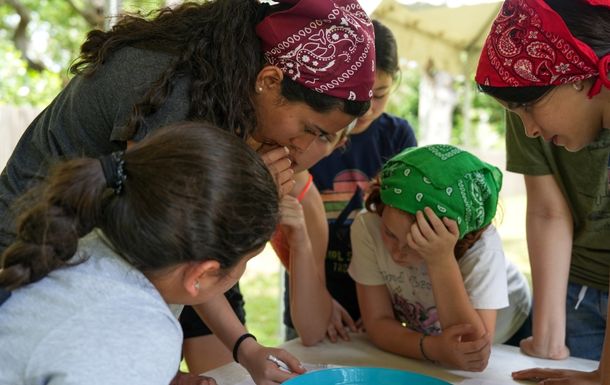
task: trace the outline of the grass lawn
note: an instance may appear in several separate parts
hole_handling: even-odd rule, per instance
[[[277,346],[283,342],[283,336],[280,335],[281,331],[281,299],[283,295],[280,285],[279,276],[279,268],[269,272],[257,272],[249,275],[240,281],[240,285],[246,302],[246,320],[249,331],[256,336],[260,343],[267,346]]]
[[[282,322],[281,314],[283,293],[280,278],[280,263],[273,249],[268,244],[263,252],[249,261],[246,271],[240,281],[241,291],[245,299],[246,315],[246,321],[249,331],[256,336],[260,343],[267,346],[276,346],[284,342],[281,328]]]

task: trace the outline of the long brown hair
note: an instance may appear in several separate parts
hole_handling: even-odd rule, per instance
[[[135,132],[143,123],[145,117],[158,111],[165,102],[179,77],[187,76],[191,78],[189,120],[205,120],[242,138],[249,136],[256,128],[256,117],[253,99],[256,78],[265,63],[261,50],[260,41],[255,32],[255,25],[268,14],[285,9],[291,5],[283,4],[272,6],[260,4],[255,0],[212,0],[201,4],[188,2],[173,8],[163,8],[154,13],[152,19],[136,15],[126,15],[109,31],[94,30],[88,33],[86,41],[82,46],[80,56],[71,67],[71,73],[91,76],[116,51],[127,46],[171,53],[177,57],[151,86],[140,101],[134,104],[126,125],[130,132]],[[285,77],[282,84],[282,94],[288,101],[303,102],[318,112],[325,112],[335,108],[356,117],[363,115],[368,110],[370,103],[344,100],[322,94],[302,86]]]
[[[368,212],[375,213],[381,217],[385,206],[381,199],[381,185],[379,176],[374,180],[371,184],[367,192],[367,196],[365,202],[365,206]],[[462,239],[458,240],[454,248],[454,253],[456,260],[460,260],[466,252],[469,249],[480,239],[483,233],[489,226],[488,224],[482,228],[464,235]]]
[[[21,200],[24,210],[18,218],[16,240],[5,251],[0,259],[0,287],[10,290],[40,280],[53,270],[79,260],[73,260],[79,238],[96,228],[101,229],[119,255],[141,271],[151,271],[189,261],[218,260],[224,269],[232,267],[247,253],[264,245],[275,229],[278,213],[278,194],[272,177],[260,157],[235,136],[204,123],[181,123],[157,130],[128,150],[123,156],[126,179],[119,195],[107,187],[101,164],[98,159],[83,158],[66,161],[52,168],[47,181]]]

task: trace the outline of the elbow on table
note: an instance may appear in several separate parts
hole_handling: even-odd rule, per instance
[[[322,341],[325,337],[325,333],[316,333],[308,332],[310,333],[305,332],[303,333],[299,332],[300,339],[302,344],[307,347],[316,345],[318,343]]]
[[[310,319],[306,321],[307,320],[300,319],[293,316],[293,322],[295,330],[300,338],[302,344],[307,347],[315,345],[320,342],[325,338],[326,334],[327,326],[328,322],[316,322],[317,320]]]

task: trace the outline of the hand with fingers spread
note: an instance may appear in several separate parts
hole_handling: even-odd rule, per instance
[[[599,385],[603,383],[600,371],[596,370],[591,372],[586,372],[573,370],[563,369],[537,368],[533,368],[512,372],[512,379],[520,381],[533,381],[541,385]]]
[[[260,155],[265,164],[268,168],[276,183],[278,190],[279,196],[282,197],[291,191],[295,185],[294,174],[294,170],[291,168],[292,162],[289,156],[289,151],[286,147],[272,146],[263,144],[256,150]]]
[[[487,336],[484,336],[475,340],[464,342],[463,338],[473,333],[474,327],[468,324],[462,324],[446,327],[440,335],[426,337],[424,347],[427,357],[438,362],[442,365],[447,367],[470,371],[483,371],[487,366],[491,351],[491,342]]]
[[[425,207],[424,212],[418,211],[415,216],[416,220],[411,227],[411,230],[407,237],[408,246],[417,251],[428,264],[454,259],[454,248],[457,242],[459,235],[459,230],[456,222],[447,218],[440,219],[431,208]]]
[[[338,341],[338,337],[346,341],[350,341],[349,332],[357,332],[358,329],[356,324],[345,308],[334,299],[332,299],[332,310],[331,319],[327,331],[328,339],[333,343]]]

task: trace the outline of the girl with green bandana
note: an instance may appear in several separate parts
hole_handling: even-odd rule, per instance
[[[424,359],[449,367],[480,372],[486,367],[492,342],[503,343],[519,332],[530,311],[531,303],[527,282],[517,268],[506,260],[499,235],[491,223],[495,215],[503,176],[499,169],[480,160],[472,154],[449,145],[432,145],[403,151],[384,165],[378,182],[372,185],[366,201],[367,212],[360,213],[350,228],[353,252],[349,273],[356,282],[359,305],[366,330],[373,343],[385,350],[411,358]]]

